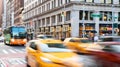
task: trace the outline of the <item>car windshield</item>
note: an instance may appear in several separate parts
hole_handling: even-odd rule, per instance
[[[71,52],[71,50],[67,49],[63,44],[57,43],[51,43],[49,44],[40,44],[40,49],[44,52]]]
[[[103,50],[109,52],[113,52],[120,53],[120,45],[106,45]]]
[[[26,31],[24,27],[13,27],[12,30],[12,36],[15,38],[25,38],[26,36]]]
[[[70,42],[75,42],[86,43],[91,43],[92,41],[88,39],[78,39],[74,40],[76,39],[71,39]]]
[[[53,38],[53,36],[44,36],[47,38]]]
[[[44,39],[49,38],[53,38],[53,36],[47,35],[45,36],[39,36],[38,38]]]

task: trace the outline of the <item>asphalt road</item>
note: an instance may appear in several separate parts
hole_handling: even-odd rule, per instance
[[[25,54],[25,47],[23,46],[11,46],[5,45],[2,43],[0,43],[0,67],[26,67]]]
[[[11,46],[5,45],[2,43],[0,43],[0,67],[26,67],[25,54],[26,54],[25,49],[25,47],[23,46]],[[78,60],[84,64],[84,67],[97,67],[95,62],[97,61],[92,60],[95,58],[93,56],[87,55],[81,55],[79,54],[80,59]]]

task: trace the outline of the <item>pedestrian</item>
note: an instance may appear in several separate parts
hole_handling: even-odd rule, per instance
[[[99,38],[96,34],[94,37],[94,42],[96,42],[100,39]]]

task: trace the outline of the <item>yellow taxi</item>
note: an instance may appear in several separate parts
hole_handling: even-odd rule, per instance
[[[78,60],[79,58],[79,56],[71,51],[72,50],[67,49],[63,44],[61,40],[49,39],[45,39],[43,40],[33,40],[29,41],[26,45],[26,53],[27,51],[26,55],[27,67],[83,67],[83,64]]]
[[[67,38],[64,40],[64,44],[69,48],[75,51],[76,52],[85,53],[89,53],[89,51],[94,50],[101,50],[103,47],[96,43],[94,43],[90,40],[87,38]]]

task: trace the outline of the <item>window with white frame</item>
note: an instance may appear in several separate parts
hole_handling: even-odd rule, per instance
[[[91,3],[95,1],[93,0],[86,0],[86,2],[91,2]]]
[[[107,5],[108,4],[112,4],[113,2],[113,0],[106,0]]]
[[[105,0],[100,0],[100,3],[105,3]]]

